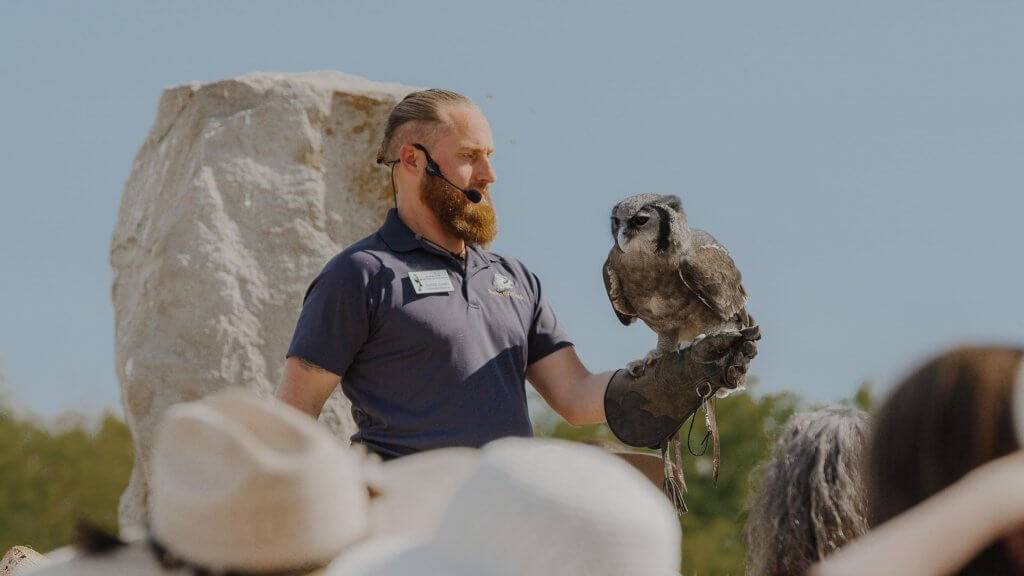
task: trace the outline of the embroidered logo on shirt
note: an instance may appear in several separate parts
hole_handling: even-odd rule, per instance
[[[524,297],[516,292],[513,281],[509,278],[500,273],[495,273],[492,282],[492,287],[489,291],[493,294],[521,299]]]

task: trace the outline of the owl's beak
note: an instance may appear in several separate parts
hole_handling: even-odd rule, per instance
[[[615,241],[616,247],[620,252],[624,252],[624,247],[628,240],[625,236],[623,228],[619,228],[615,236]]]

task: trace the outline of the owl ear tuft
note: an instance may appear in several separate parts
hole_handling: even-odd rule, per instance
[[[682,212],[682,208],[681,199],[677,196],[672,194],[663,196],[663,203],[677,212]]]

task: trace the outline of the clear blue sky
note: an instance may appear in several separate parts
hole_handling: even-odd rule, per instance
[[[645,326],[619,326],[607,303],[598,271],[609,245],[608,212],[617,199],[638,192],[678,193],[694,225],[708,230],[729,247],[744,274],[752,309],[767,334],[754,368],[767,391],[792,389],[817,402],[847,397],[866,377],[889,382],[929,352],[960,341],[1024,341],[1024,227],[1024,3],[1004,1],[716,2],[580,2],[3,2],[0,9],[0,363],[7,375],[7,393],[19,405],[48,416],[68,408],[91,412],[120,403],[113,365],[113,328],[108,251],[121,192],[136,151],[153,121],[159,94],[168,86],[253,72],[334,69],[378,80],[454,88],[477,100],[491,120],[496,141],[497,199],[503,232],[494,248],[522,259],[541,277],[550,298],[591,369],[610,369],[645,353],[655,340]]]

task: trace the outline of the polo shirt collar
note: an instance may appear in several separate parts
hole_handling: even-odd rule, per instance
[[[470,274],[489,267],[494,260],[491,254],[477,245],[470,245],[467,250],[467,266]]]
[[[421,245],[416,235],[399,217],[396,209],[392,208],[388,212],[384,223],[377,233],[393,252],[407,252],[420,247]]]

